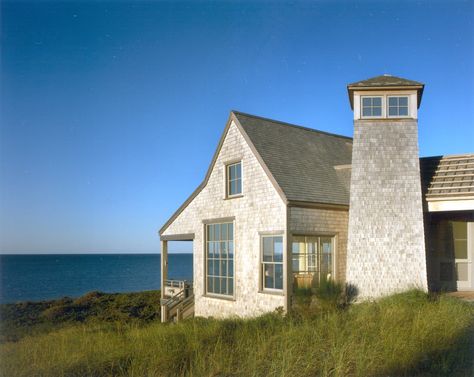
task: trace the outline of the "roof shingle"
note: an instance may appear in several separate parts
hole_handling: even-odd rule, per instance
[[[328,133],[234,111],[233,113],[248,136],[288,200],[330,204],[349,205],[349,191],[350,169],[334,169],[338,165],[347,165],[351,163],[352,145],[352,138]]]

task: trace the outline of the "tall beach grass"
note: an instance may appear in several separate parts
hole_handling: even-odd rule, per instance
[[[28,376],[178,376],[232,376],[236,377],[269,376],[443,376],[470,376],[472,372],[474,310],[472,305],[445,296],[433,297],[418,291],[411,291],[374,302],[354,305],[344,309],[324,310],[310,316],[292,315],[284,317],[276,312],[252,319],[235,319],[221,320],[197,318],[176,324],[153,323],[145,326],[117,323],[78,325],[39,335],[25,337],[15,342],[7,342],[0,346],[0,375],[5,377]]]

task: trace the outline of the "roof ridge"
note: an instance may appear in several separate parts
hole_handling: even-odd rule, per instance
[[[350,140],[352,142],[353,138],[352,137],[336,134],[311,128],[282,121],[256,115],[242,112],[240,111],[235,110],[231,110],[231,112],[235,114],[239,114],[257,119],[265,120],[289,127],[297,128],[330,136],[346,139]]]

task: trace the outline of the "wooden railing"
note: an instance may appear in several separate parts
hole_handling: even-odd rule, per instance
[[[174,321],[176,322],[194,315],[194,298],[192,285],[189,281],[169,280],[165,280],[164,293],[164,298],[161,299],[161,318],[162,322]]]

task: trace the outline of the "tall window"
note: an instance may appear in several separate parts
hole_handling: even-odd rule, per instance
[[[388,116],[390,117],[394,116],[395,117],[401,117],[408,116],[408,97],[406,96],[394,97],[396,96],[392,96],[388,97]]]
[[[362,97],[361,106],[362,104],[362,117],[382,117],[382,97],[378,96],[376,97]]]
[[[227,172],[226,173],[227,177],[226,181],[227,187],[226,191],[228,198],[242,193],[242,175],[241,162],[237,162],[239,163],[229,164],[226,168]]]
[[[233,296],[234,292],[234,238],[233,223],[223,223],[221,224],[212,224],[206,225],[206,264],[207,268],[206,275],[206,292],[210,294],[229,296]]]
[[[283,236],[262,236],[262,286],[264,290],[283,290]]]

